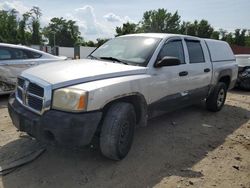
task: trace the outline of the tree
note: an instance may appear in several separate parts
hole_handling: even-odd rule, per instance
[[[173,14],[169,12],[165,9],[157,9],[159,10],[154,10],[146,11],[143,16],[141,23],[140,21],[141,29],[142,31],[147,32],[166,33],[178,33],[180,28],[180,16],[179,16],[177,11]]]
[[[245,46],[245,41],[246,43],[245,39],[246,41],[246,31],[248,30],[244,29],[243,30],[239,29],[236,29],[234,34],[235,36],[234,40],[234,44],[238,45]]]
[[[37,45],[41,44],[42,38],[40,30],[40,17],[42,16],[41,9],[38,7],[34,6],[30,11],[32,18],[32,38],[31,43],[33,44],[37,44]]]
[[[92,47],[96,47],[96,46],[95,42],[94,42],[90,40],[90,41],[84,43],[84,46]]]
[[[197,33],[199,34],[196,36],[200,37],[205,38],[210,38],[213,33],[214,29],[213,28],[208,22],[207,20],[201,20],[198,24]]]
[[[213,31],[212,35],[211,33],[211,38],[214,39],[219,40],[220,38],[220,32],[218,31]]]
[[[11,9],[13,10],[7,11],[1,10],[0,13],[0,42],[11,43],[16,44],[14,43],[18,43],[18,35],[17,29],[18,31],[18,26],[17,13],[18,13],[15,9]]]
[[[233,36],[233,33],[229,32],[231,33],[227,33],[225,37],[225,41],[229,43],[230,44],[235,44]]]
[[[246,37],[246,41],[245,42],[247,47],[250,47],[250,30],[248,30],[248,35]]]
[[[212,35],[214,31],[213,27],[209,24],[207,20],[203,20],[199,21],[195,20],[192,24],[192,22],[183,22],[180,27],[180,33],[188,35],[200,37],[205,38],[211,38]],[[219,33],[215,33],[213,34],[217,34]]]
[[[25,45],[29,44],[30,40],[29,37],[29,33],[26,31],[27,27],[26,29],[28,19],[31,17],[31,13],[29,12],[27,12],[22,15],[22,20],[20,21],[19,22],[18,34],[19,38],[19,42],[24,45]]]
[[[97,41],[96,45],[94,46],[98,47],[102,45],[108,41],[110,39],[103,38],[105,39],[98,38]]]
[[[227,31],[221,28],[219,30],[221,40],[225,41],[227,36]]]
[[[6,42],[8,34],[7,33],[7,22],[8,16],[9,16],[7,11],[1,10],[0,13],[0,42]]]
[[[58,18],[56,17],[51,19],[49,25],[46,27],[45,27],[43,31],[45,36],[49,39],[49,45],[54,46],[54,39],[56,45],[61,46],[70,47],[79,44],[81,44],[83,39],[82,40],[81,34],[79,30],[79,28],[76,24],[76,22],[71,20],[67,20],[61,17],[62,18]]]
[[[182,22],[181,26],[180,27],[180,33],[182,34],[194,36],[197,36],[198,21],[194,21],[194,23],[188,22]]]
[[[132,23],[128,22],[126,23],[122,23],[124,24],[120,27],[116,27],[116,34],[117,32],[116,36],[119,36],[129,34],[137,33],[137,24]]]

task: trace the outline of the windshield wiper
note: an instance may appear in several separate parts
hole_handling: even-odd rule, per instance
[[[86,56],[89,58],[94,59],[98,59],[98,58],[90,54],[91,55]]]
[[[125,64],[126,65],[127,65],[129,64],[119,59],[112,57],[100,57],[100,59],[109,60],[114,61]]]

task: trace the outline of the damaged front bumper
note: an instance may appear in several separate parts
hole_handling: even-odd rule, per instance
[[[8,107],[9,113],[13,123],[20,131],[26,132],[40,141],[44,142],[54,142],[60,145],[75,146],[81,146],[88,145],[91,141],[96,131],[102,116],[102,112],[99,111],[86,113],[71,113],[63,112],[55,110],[50,110],[46,112],[41,116],[34,113],[30,111],[23,106],[17,101],[13,95],[9,99]]]
[[[250,79],[250,67],[246,68],[243,69],[242,67],[241,69],[239,68],[238,78],[238,82],[239,82],[246,79]]]

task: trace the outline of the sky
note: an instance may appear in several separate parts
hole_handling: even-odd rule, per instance
[[[115,0],[36,0],[0,0],[0,9],[8,10],[14,8],[20,12],[21,14],[27,11],[33,6],[37,6],[41,8],[43,14],[41,21],[42,27],[48,24],[50,19],[54,17],[63,17],[67,19],[71,19],[76,21],[80,29],[82,35],[85,40],[94,40],[97,38],[109,38],[114,37],[116,26],[120,26],[127,21],[137,23],[141,20],[144,12],[153,9],[164,8],[173,13],[173,12],[178,11],[182,21],[191,21],[205,19],[216,29],[222,28],[232,32],[237,28],[244,29],[250,29],[250,0],[121,0],[123,1]]]

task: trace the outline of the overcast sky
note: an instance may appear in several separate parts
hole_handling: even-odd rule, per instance
[[[6,9],[15,8],[21,13],[22,13],[28,10],[33,6],[39,6],[42,10],[43,15],[41,21],[43,26],[47,24],[52,17],[62,17],[75,20],[79,26],[83,37],[89,39],[93,40],[97,38],[113,37],[115,32],[115,27],[118,26],[127,21],[134,22],[141,20],[142,16],[145,11],[153,9],[164,8],[171,12],[178,11],[183,21],[190,21],[204,19],[208,20],[216,29],[222,28],[231,31],[237,28],[243,28],[250,29],[250,0],[160,0],[121,0],[123,1],[115,0],[38,0],[24,0],[20,1],[6,0],[0,0],[0,9]]]

